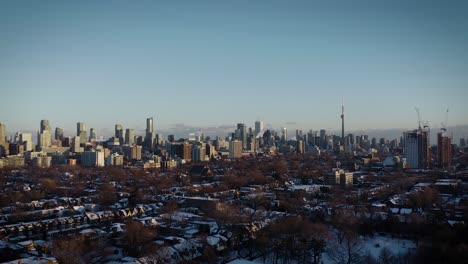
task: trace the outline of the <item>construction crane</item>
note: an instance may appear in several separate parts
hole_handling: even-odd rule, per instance
[[[445,113],[445,122],[441,123],[441,127],[442,125],[441,130],[445,132],[446,132],[447,129],[446,129],[448,122],[448,117],[449,109],[448,107]]]
[[[420,131],[421,129],[421,123],[422,123],[420,111],[419,107],[415,107],[415,110],[417,114],[418,120],[418,127]]]
[[[429,121],[425,121],[423,125],[423,128],[428,128],[429,127],[428,122],[429,124]]]
[[[418,129],[421,130],[423,129],[421,128],[429,128],[429,121],[423,121],[421,115],[419,107],[415,107],[416,113],[417,111],[418,123]]]

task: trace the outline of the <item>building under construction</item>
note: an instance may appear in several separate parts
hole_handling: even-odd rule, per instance
[[[451,166],[452,156],[452,139],[444,132],[439,132],[437,135],[437,157],[438,165],[443,168],[446,168]]]
[[[406,158],[406,168],[427,168],[431,166],[430,159],[429,129],[417,129],[416,130],[410,131],[404,133],[404,150]]]

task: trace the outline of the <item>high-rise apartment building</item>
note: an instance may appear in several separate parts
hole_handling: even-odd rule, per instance
[[[31,133],[19,133],[19,142],[25,146],[25,151],[31,151],[33,150],[33,146],[32,137]]]
[[[430,166],[429,136],[429,132],[427,130],[417,129],[417,130],[405,132],[404,135],[404,150],[406,158],[407,168],[426,168]]]
[[[84,150],[83,146],[82,148],[81,146],[80,148],[81,140],[79,136],[75,136],[75,138],[74,136],[72,140],[71,151],[74,152],[83,152]]]
[[[82,166],[89,167],[103,167],[105,164],[104,152],[100,151],[86,151],[81,153],[81,162]]]
[[[181,157],[185,160],[190,161],[192,156],[192,147],[193,145],[188,143],[184,143],[182,144],[183,152]]]
[[[6,143],[6,125],[2,123],[0,123],[0,144],[2,145]]]
[[[193,146],[192,149],[192,158],[191,156],[192,161],[198,162],[199,161],[205,161],[206,159],[206,150],[205,146]]]
[[[243,146],[242,145],[242,141],[236,140],[234,140],[229,142],[229,158],[234,159],[241,158],[242,156],[242,150]]]
[[[0,123],[0,157],[2,157],[8,155],[9,149],[9,148],[6,143],[6,125],[2,123]]]
[[[444,132],[439,132],[437,135],[437,139],[438,161],[438,165],[441,167],[446,168],[451,166],[452,158],[452,139]]]
[[[142,147],[140,146],[124,146],[123,149],[124,154],[127,159],[130,160],[141,160],[142,156]]]
[[[210,159],[215,156],[216,156],[217,153],[216,152],[215,146],[210,143],[206,143],[205,145],[206,153],[206,157],[208,157]]]
[[[342,169],[334,169],[334,171],[325,175],[324,180],[325,180],[325,184],[330,185],[339,185],[344,188],[352,185],[353,183],[353,175],[355,175],[351,172],[346,171]]]
[[[105,162],[107,166],[122,166],[123,164],[124,159],[122,158],[125,156],[120,155],[117,153],[111,153],[105,160]]]

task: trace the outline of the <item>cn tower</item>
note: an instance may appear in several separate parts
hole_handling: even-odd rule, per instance
[[[344,123],[344,101],[342,101],[342,111],[341,115],[342,123],[342,128],[341,143],[343,147],[344,151],[346,148],[345,144]]]

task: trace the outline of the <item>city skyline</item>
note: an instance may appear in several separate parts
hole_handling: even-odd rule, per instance
[[[341,129],[335,129],[315,127],[310,128],[295,128],[282,126],[280,127],[274,127],[270,124],[263,121],[265,120],[257,120],[253,123],[245,122],[208,127],[192,126],[184,124],[175,124],[171,127],[167,128],[154,128],[154,116],[146,119],[145,126],[129,127],[122,123],[116,123],[109,127],[99,129],[85,122],[75,122],[75,127],[83,125],[89,129],[83,130],[84,138],[88,139],[88,132],[93,135],[94,140],[105,141],[115,136],[117,127],[125,133],[130,129],[135,136],[139,136],[148,137],[147,130],[149,126],[154,133],[149,137],[154,137],[158,134],[162,134],[164,140],[170,135],[179,138],[187,138],[193,135],[199,135],[203,134],[214,138],[218,136],[222,138],[229,135],[240,125],[244,125],[247,129],[251,129],[256,132],[256,126],[259,121],[264,131],[268,130],[275,131],[280,134],[284,132],[281,131],[286,128],[288,132],[288,139],[295,139],[295,131],[299,131],[306,133],[310,131],[319,132],[323,130],[330,135],[342,135],[343,131],[345,136],[352,134],[356,136],[363,135],[376,138],[399,139],[403,133],[417,129],[417,124],[410,128],[375,129],[357,130],[347,129],[345,124],[344,131]],[[49,119],[44,119],[40,121],[37,129],[30,128],[23,130],[13,130],[9,128],[8,124],[4,122],[0,122],[4,131],[5,136],[12,137],[19,133],[29,133],[35,142],[39,139],[35,136],[42,131],[41,127],[44,121],[49,127],[50,135],[53,139],[59,129],[61,138],[76,136],[78,132],[73,129],[65,129],[59,124],[55,126]],[[447,133],[457,142],[461,139],[465,139],[468,134],[468,125],[462,125],[460,126],[448,126],[443,130],[439,128],[431,128],[429,125],[431,144],[436,144],[437,140],[437,133],[443,131]],[[55,135],[51,132],[55,130]],[[151,120],[150,124],[147,120]]]
[[[0,29],[3,40],[0,44],[0,120],[8,125],[8,131],[20,131],[37,127],[37,120],[46,119],[70,132],[79,119],[98,130],[120,124],[137,130],[145,128],[141,120],[154,115],[156,129],[166,129],[181,123],[196,127],[210,127],[253,122],[259,118],[274,127],[326,129],[339,130],[340,102],[343,97],[346,105],[346,130],[354,130],[399,128],[412,129],[417,121],[414,107],[419,105],[424,119],[434,128],[439,128],[444,119],[445,109],[450,107],[449,126],[466,125],[468,76],[464,72],[467,67],[468,52],[464,45],[468,39],[466,14],[468,4],[461,2],[441,3],[434,1],[408,3],[404,1],[381,2],[369,1],[330,3],[260,1],[253,3],[240,1],[235,3],[201,2],[170,3],[144,2],[133,4],[122,2],[90,2],[74,3],[57,1],[39,2],[1,2],[0,15]]]

